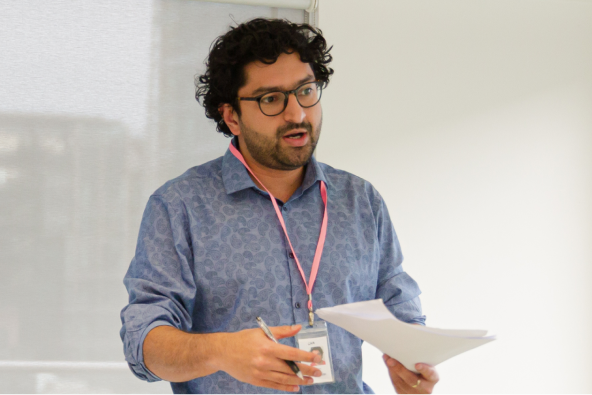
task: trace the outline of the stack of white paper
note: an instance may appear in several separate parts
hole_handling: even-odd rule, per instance
[[[354,303],[319,309],[314,311],[319,317],[346,330],[373,345],[384,353],[396,359],[411,371],[417,372],[414,366],[418,363],[426,363],[434,366],[452,357],[487,343],[495,340],[496,336],[486,336],[487,330],[452,330],[433,328],[409,324],[399,321],[386,307],[381,299],[369,301]]]

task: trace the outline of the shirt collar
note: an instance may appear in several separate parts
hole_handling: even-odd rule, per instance
[[[222,179],[227,194],[231,194],[244,189],[251,188],[259,189],[252,180],[243,164],[235,157],[228,148],[222,160]],[[312,156],[306,168],[303,182],[300,188],[302,193],[319,181],[323,181],[327,184],[325,175],[316,159]],[[231,143],[237,148],[237,139],[235,136]]]

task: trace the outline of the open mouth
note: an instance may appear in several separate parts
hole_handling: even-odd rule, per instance
[[[283,136],[283,141],[290,146],[300,148],[298,147],[303,147],[307,145],[309,141],[308,131],[301,129],[296,129],[287,134]]]
[[[298,139],[304,136],[305,133],[295,133],[297,134],[293,134],[285,136],[285,138],[294,139]]]
[[[284,138],[291,139],[299,139],[306,135],[306,132],[300,132],[294,131],[296,132],[289,133],[285,135],[284,134]]]

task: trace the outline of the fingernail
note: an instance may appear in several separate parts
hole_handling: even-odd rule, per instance
[[[313,376],[318,377],[320,377],[322,374],[323,373],[319,370],[318,370],[314,372]]]
[[[311,378],[307,378],[306,380],[306,384],[311,384],[315,381]]]
[[[419,371],[421,371],[424,367],[424,365],[418,363],[418,364],[415,365],[416,369]]]
[[[293,386],[292,389],[293,392],[295,392],[299,391],[299,386]]]
[[[387,362],[387,365],[391,367],[394,367],[395,365],[395,361],[393,359],[389,359]]]

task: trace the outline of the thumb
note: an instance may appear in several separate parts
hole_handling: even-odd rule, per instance
[[[295,335],[300,331],[301,327],[301,325],[294,325],[290,326],[286,326],[270,327],[270,329],[272,333],[276,339],[280,339],[294,336]]]

